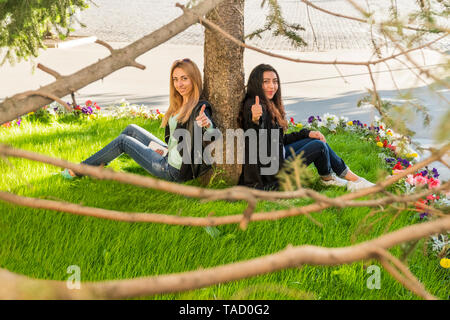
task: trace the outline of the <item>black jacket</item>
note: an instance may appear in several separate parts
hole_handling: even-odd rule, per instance
[[[188,156],[191,160],[190,163],[183,162],[180,169],[180,179],[183,181],[187,181],[198,177],[203,174],[212,167],[201,160],[202,164],[196,164],[194,160],[195,157],[201,157],[203,153],[203,149],[211,142],[201,140],[198,142],[201,146],[201,153],[194,154],[194,130],[195,120],[198,115],[204,103],[206,106],[204,113],[211,121],[214,127],[216,127],[212,119],[212,108],[208,101],[204,100],[200,100],[193,110],[188,120],[183,125],[178,121],[176,129],[184,129],[188,131],[190,135],[190,146],[183,147],[185,142],[182,136],[179,137],[177,143],[177,149],[182,158],[183,156],[184,149],[191,151]],[[168,123],[165,128],[165,141],[168,145],[170,136],[170,129]],[[202,128],[202,132],[203,134],[206,128]]]
[[[279,183],[276,174],[272,175],[261,175],[261,168],[269,167],[270,163],[266,165],[261,164],[259,157],[259,148],[260,142],[259,129],[267,129],[267,144],[268,156],[270,153],[271,129],[279,129],[279,139],[274,143],[278,142],[278,162],[279,164],[277,172],[281,169],[284,161],[283,151],[285,146],[301,139],[308,138],[310,130],[306,129],[288,134],[284,134],[283,128],[279,126],[277,122],[272,123],[272,118],[265,105],[261,103],[263,112],[259,120],[259,124],[255,124],[252,120],[251,108],[255,101],[255,98],[248,98],[244,103],[242,124],[244,131],[248,129],[255,129],[258,137],[258,145],[257,149],[258,153],[256,164],[249,164],[249,143],[247,138],[245,142],[245,162],[242,168],[242,172],[239,180],[239,184],[259,189],[274,190],[279,189]]]

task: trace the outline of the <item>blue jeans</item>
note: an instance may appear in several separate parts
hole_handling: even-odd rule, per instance
[[[167,148],[167,145],[162,141],[144,129],[136,125],[131,124],[116,138],[101,150],[82,162],[84,164],[95,166],[106,165],[113,160],[118,157],[123,153],[126,153],[148,172],[153,175],[162,179],[170,181],[180,181],[179,170],[168,164],[168,154],[164,157],[148,147],[149,143],[153,141]]]
[[[336,175],[342,178],[346,175],[349,170],[344,161],[332,150],[328,144],[316,139],[307,138],[298,140],[291,144],[284,146],[286,159],[292,159],[293,155],[291,151],[291,147],[297,156],[299,154],[303,151],[303,155],[302,157],[304,162],[307,166],[313,162],[318,171],[319,175],[324,176],[329,176],[334,171]]]

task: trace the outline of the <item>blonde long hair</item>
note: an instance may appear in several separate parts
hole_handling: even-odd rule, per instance
[[[202,79],[200,71],[196,64],[191,59],[183,59],[181,60],[176,60],[172,65],[170,72],[170,92],[169,107],[162,121],[161,127],[165,127],[167,124],[170,117],[176,114],[178,115],[177,122],[185,123],[189,118],[194,108],[197,104],[202,93]],[[188,101],[184,106],[182,106],[183,98],[175,88],[173,81],[173,73],[176,68],[181,68],[187,74],[193,85]]]

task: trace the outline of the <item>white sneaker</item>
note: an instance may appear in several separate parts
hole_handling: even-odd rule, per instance
[[[349,191],[353,192],[358,190],[363,189],[370,187],[375,186],[375,184],[370,182],[365,179],[361,177],[356,181],[348,181],[347,188]]]
[[[332,174],[331,177],[333,179],[327,180],[320,179],[322,185],[329,186],[334,186],[343,187],[347,186],[347,180],[342,179],[338,177],[334,174]]]

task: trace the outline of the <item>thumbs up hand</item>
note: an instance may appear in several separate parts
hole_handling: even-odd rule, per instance
[[[198,116],[197,116],[195,120],[196,120],[197,125],[201,127],[209,127],[210,125],[209,119],[208,118],[205,114],[204,111],[207,105],[203,104]]]
[[[252,116],[252,121],[257,124],[259,124],[259,120],[262,114],[262,108],[259,101],[259,96],[256,96],[255,99],[255,104],[253,104],[251,108]]]

